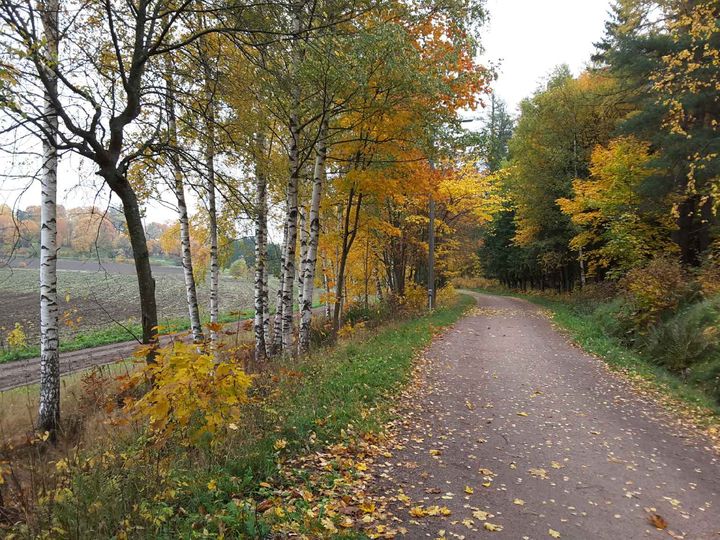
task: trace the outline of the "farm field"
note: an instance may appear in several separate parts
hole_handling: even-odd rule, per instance
[[[87,346],[115,341],[132,340],[139,324],[139,304],[134,265],[124,263],[110,262],[58,260],[58,285],[61,325],[61,340],[67,342],[72,340],[79,345],[88,337]],[[0,290],[5,308],[0,313],[0,343],[5,347],[7,333],[19,322],[26,336],[29,349],[38,344],[39,336],[38,290],[39,276],[37,260],[15,261],[14,267],[0,268]],[[181,267],[158,266],[153,268],[156,284],[159,325],[173,328],[188,318],[184,282]],[[253,308],[252,282],[221,275],[220,282],[221,312],[226,319]],[[209,297],[208,283],[197,284],[201,313],[206,316]],[[271,295],[275,284],[271,282]]]

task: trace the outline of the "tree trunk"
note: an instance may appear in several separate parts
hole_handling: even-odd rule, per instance
[[[191,249],[189,220],[183,182],[183,175],[178,156],[173,154],[169,157],[172,164],[174,176],[173,189],[177,200],[180,229],[181,258],[186,289],[186,298],[193,341],[200,344],[204,339],[199,311],[196,286],[193,270],[192,254]],[[176,149],[178,145],[176,120],[174,104],[174,88],[172,80],[172,73],[168,71],[166,81],[166,111],[168,119],[169,142],[172,148]]]
[[[258,155],[256,165],[256,191],[255,256],[256,260],[255,269],[255,312],[254,323],[255,345],[255,359],[257,363],[264,361],[267,357],[266,333],[267,334],[265,317],[268,311],[266,264],[267,252],[267,183],[263,165],[265,141],[263,135],[257,135],[257,141]]]
[[[211,342],[215,343],[217,339],[217,332],[214,327],[218,324],[219,308],[219,277],[218,230],[216,196],[215,159],[215,134],[214,130],[215,120],[215,108],[211,96],[208,106],[206,122],[205,157],[208,176],[207,183],[209,226],[210,255],[209,292],[209,304],[211,328],[210,333]],[[209,96],[213,95],[210,83],[212,75],[205,59],[203,66],[205,71],[206,91]]]
[[[302,262],[302,279],[303,287],[302,302],[300,306],[300,317],[299,348],[301,352],[308,351],[310,344],[310,331],[312,319],[312,307],[314,292],[314,286],[320,230],[320,204],[325,174],[326,147],[325,138],[327,126],[323,125],[318,144],[313,177],[313,183],[309,219],[309,234],[307,250]]]
[[[302,307],[304,289],[303,285],[304,271],[304,267],[307,258],[308,250],[309,233],[307,227],[307,208],[303,205],[301,205],[299,213],[300,245],[300,268],[297,274],[298,300],[298,306]]]
[[[282,318],[282,349],[284,353],[292,354],[293,328],[293,290],[296,268],[296,254],[298,210],[298,193],[300,169],[300,157],[299,153],[300,135],[300,122],[299,118],[301,95],[301,91],[298,79],[302,57],[302,52],[300,48],[301,32],[301,4],[292,4],[292,30],[293,34],[291,67],[292,91],[292,101],[289,125],[291,140],[289,160],[290,164],[290,172],[287,187],[287,206],[286,217],[287,233],[284,251],[284,256],[282,302],[283,309]]]
[[[287,222],[286,220],[284,227],[283,241],[280,259],[280,274],[276,299],[276,310],[273,328],[272,355],[280,352],[282,348],[282,331],[283,305],[283,291],[285,284],[285,245],[287,241]]]
[[[350,224],[351,215],[354,203],[355,188],[351,187],[348,198],[348,204],[345,215],[342,236],[342,251],[341,251],[336,284],[336,299],[333,316],[333,327],[335,332],[339,331],[341,324],[342,301],[344,292],[345,270],[349,253],[357,233],[359,220],[359,215],[361,207],[363,195],[361,192],[358,196],[352,228],[350,231],[351,222]]]
[[[58,120],[57,113],[47,93],[44,113],[46,134],[43,140],[43,158],[41,184],[40,274],[40,396],[38,418],[38,429],[43,432],[47,431],[50,435],[51,440],[55,442],[60,420],[59,332],[58,325],[57,281],[56,267],[57,257],[57,230],[56,213],[58,157],[56,147],[57,142]],[[49,0],[45,3],[42,17],[48,55],[52,63],[58,59],[59,37],[58,29],[59,21],[59,0]],[[57,77],[50,73],[52,92],[57,93]]]
[[[110,170],[101,170],[101,174],[109,184],[115,186],[114,191],[121,200],[128,230],[128,235],[131,243],[136,271],[140,299],[141,313],[142,336],[143,344],[153,346],[157,345],[157,328],[158,324],[155,291],[155,281],[153,277],[145,233],[143,226],[141,212],[136,194],[123,175],[115,169]],[[146,354],[146,361],[150,364],[155,362],[156,352],[152,349]]]

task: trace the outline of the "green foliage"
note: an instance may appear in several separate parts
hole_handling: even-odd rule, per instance
[[[250,270],[247,264],[243,258],[241,258],[236,260],[231,264],[229,269],[230,275],[237,279],[245,280],[250,278]]]
[[[619,297],[607,302],[599,304],[595,309],[589,309],[591,319],[595,325],[608,335],[618,340],[627,345],[633,345],[636,335],[636,330],[633,317],[634,311],[632,304],[624,297]]]
[[[693,366],[715,356],[720,350],[720,297],[714,299],[698,302],[678,311],[669,318],[652,328],[647,337],[644,344],[644,351],[647,357],[675,373],[681,374]]]

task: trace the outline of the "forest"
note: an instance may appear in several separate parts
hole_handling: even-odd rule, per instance
[[[0,324],[0,471],[0,533],[9,538],[448,538],[515,537],[622,538],[644,529],[682,539],[720,532],[710,504],[720,475],[674,475],[661,496],[657,474],[633,477],[648,448],[674,451],[667,439],[697,440],[684,457],[695,469],[717,472],[720,410],[720,5],[710,0],[616,0],[610,3],[603,36],[581,72],[559,63],[513,111],[493,88],[501,67],[482,59],[484,31],[493,14],[485,0],[299,0],[285,1],[187,0],[0,0],[0,121],[2,188],[24,193],[14,202],[0,199],[0,292],[11,305]],[[558,485],[578,477],[577,489],[592,487],[588,476],[631,486],[578,515],[570,492],[562,510],[544,510]],[[59,186],[95,193],[92,204],[63,206]],[[77,259],[108,263],[102,278],[85,276],[85,266],[61,266]],[[581,448],[590,433],[588,457],[539,452],[539,446]],[[675,415],[659,427],[623,423],[649,406],[639,423]],[[608,463],[634,463],[619,473],[603,473]],[[553,417],[531,428],[523,428],[526,417]],[[630,499],[641,499],[626,516],[618,510]],[[681,467],[677,453],[657,459]],[[687,482],[699,489],[685,501]],[[693,434],[667,432],[673,425]]]

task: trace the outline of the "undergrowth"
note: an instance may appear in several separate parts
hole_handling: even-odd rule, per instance
[[[160,445],[142,423],[116,424],[109,429],[112,436],[91,450],[74,449],[48,465],[52,477],[33,487],[35,504],[19,510],[17,524],[10,537],[46,536],[57,538],[265,538],[272,530],[264,516],[261,504],[268,496],[268,482],[279,478],[282,462],[347,438],[348,433],[372,433],[389,420],[391,397],[410,378],[415,354],[427,345],[437,330],[454,323],[473,302],[470,297],[461,296],[431,314],[392,323],[375,330],[362,329],[349,340],[297,360],[279,360],[254,379],[238,421],[219,426],[214,436],[195,438],[165,437]],[[312,530],[313,523],[327,523],[331,516],[306,514],[302,526]]]

